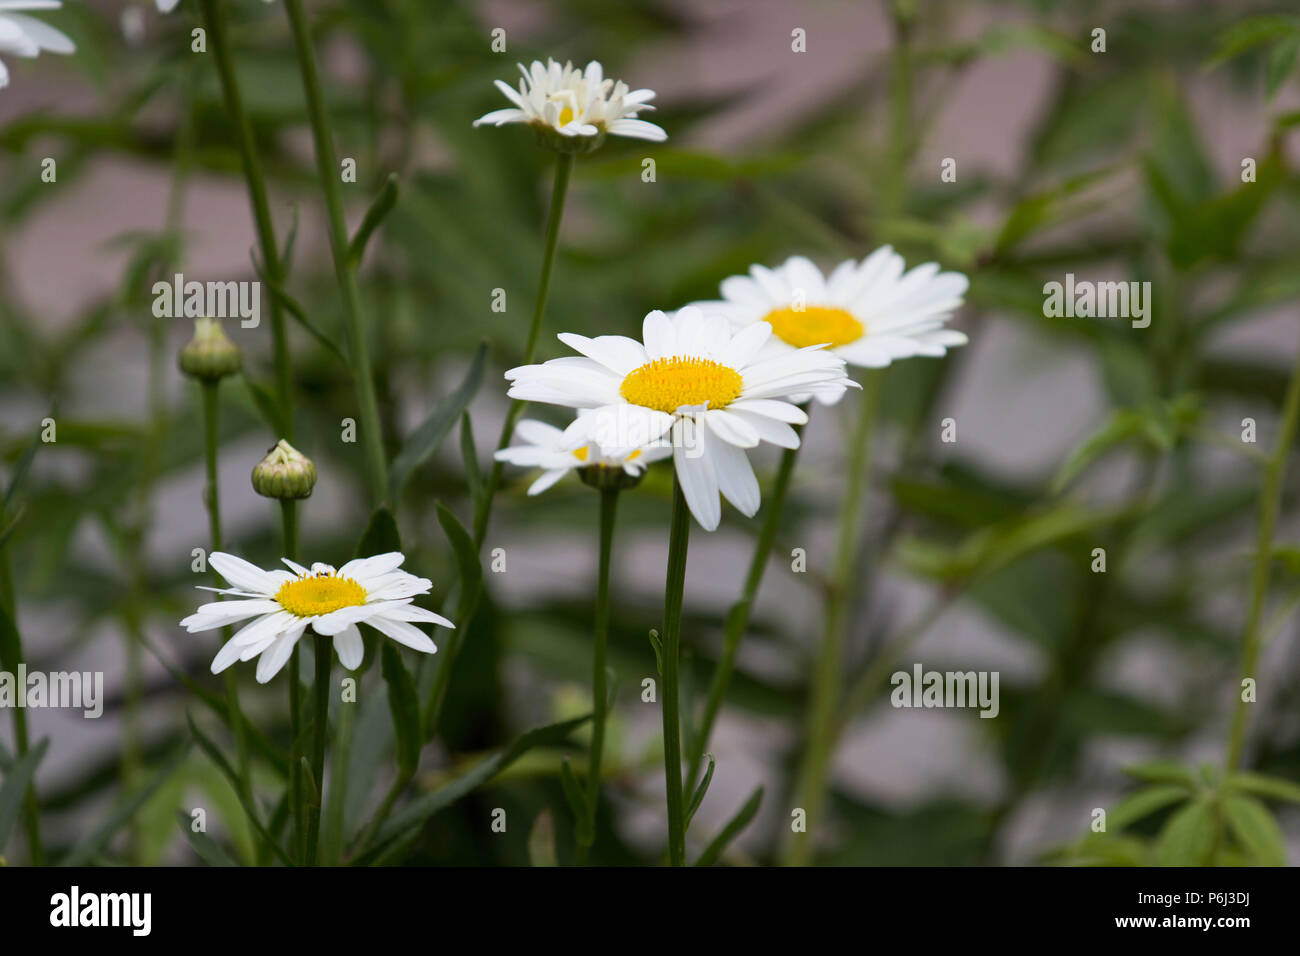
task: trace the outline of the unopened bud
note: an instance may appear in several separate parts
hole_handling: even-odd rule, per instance
[[[305,499],[311,495],[317,476],[314,463],[282,438],[269,452],[265,458],[252,470],[252,483],[255,491],[262,496],[283,500]]]
[[[179,368],[187,375],[204,382],[217,382],[223,377],[237,373],[241,369],[242,361],[240,349],[225,333],[219,321],[211,319],[202,318],[195,320],[195,332],[193,337],[179,352]]]

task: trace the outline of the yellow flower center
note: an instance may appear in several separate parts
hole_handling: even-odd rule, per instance
[[[330,574],[321,574],[313,576],[304,576],[285,583],[276,591],[275,599],[286,611],[299,617],[308,617],[327,614],[345,607],[365,604],[367,596],[365,589],[351,579]]]
[[[573,453],[574,457],[581,461],[586,461],[589,456],[589,446],[584,446],[574,450]]]
[[[566,125],[574,119],[575,113],[570,107],[567,106],[562,108],[558,120],[558,125],[562,127]]]
[[[848,344],[861,338],[864,333],[864,325],[846,310],[833,307],[810,306],[800,311],[789,308],[773,310],[765,318],[777,336],[787,343],[798,348],[826,344],[834,347]]]
[[[723,408],[736,399],[742,390],[743,382],[741,375],[733,369],[714,361],[706,359],[674,357],[657,359],[635,369],[625,377],[620,387],[620,394],[630,403],[669,413],[684,405],[707,405],[711,409]]]

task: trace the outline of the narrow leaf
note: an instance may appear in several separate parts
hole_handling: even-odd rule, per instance
[[[382,641],[382,674],[388,689],[388,701],[395,731],[398,769],[404,777],[411,777],[416,770],[423,741],[421,731],[418,700],[414,681],[397,648],[391,641]]]
[[[694,865],[705,867],[713,865],[720,857],[730,843],[755,817],[761,804],[764,790],[760,785],[753,793],[740,810],[705,849]]]
[[[396,501],[415,469],[439,448],[448,433],[481,385],[487,351],[486,344],[481,344],[464,379],[455,391],[437,403],[429,415],[408,439],[394,460],[390,472],[390,499]]]
[[[705,774],[697,787],[686,812],[686,826],[689,827],[695,813],[705,797],[715,769],[715,760],[711,754],[705,754],[708,763]]]
[[[396,173],[390,173],[378,196],[372,203],[349,246],[348,260],[351,267],[355,268],[362,261],[368,241],[375,230],[396,204],[399,191]]]
[[[235,867],[240,866],[222,847],[205,832],[197,832],[193,830],[191,817],[183,810],[177,809],[176,816],[179,827],[195,853],[212,867]]]
[[[1267,807],[1258,798],[1242,795],[1228,795],[1223,802],[1223,810],[1230,828],[1237,839],[1255,861],[1265,866],[1286,866],[1285,844],[1279,826]]]
[[[15,762],[7,769],[0,791],[0,854],[4,851],[20,813],[26,792],[34,776],[36,768],[47,751],[49,741],[44,737],[36,746]]]
[[[1157,840],[1155,851],[1156,864],[1162,866],[1204,866],[1214,844],[1215,821],[1213,811],[1208,801],[1202,799],[1190,803],[1173,815],[1163,828]]]

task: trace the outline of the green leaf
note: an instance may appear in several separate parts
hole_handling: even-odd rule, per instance
[[[118,831],[132,820],[140,809],[170,778],[182,765],[189,752],[189,742],[183,745],[168,759],[149,783],[119,803],[103,823],[88,836],[73,846],[60,861],[61,866],[75,866],[84,865],[100,854]]]
[[[655,655],[657,671],[662,675],[663,671],[663,653],[662,642],[656,629],[651,629],[648,634],[649,640]]]
[[[354,558],[364,558],[402,550],[401,538],[393,514],[387,506],[381,506],[372,513],[366,529],[358,543],[354,554]]]
[[[1209,855],[1214,845],[1215,821],[1213,809],[1206,799],[1198,799],[1176,812],[1167,822],[1158,837],[1155,850],[1155,863],[1160,866],[1202,866],[1207,864]]]
[[[367,244],[372,234],[396,204],[399,190],[397,176],[391,172],[380,192],[367,211],[363,220],[349,246],[348,259],[349,265],[354,268],[359,265],[363,258]]]
[[[1265,15],[1246,18],[1237,23],[1222,36],[1218,50],[1210,61],[1210,65],[1214,65],[1239,55],[1249,49],[1262,44],[1295,35],[1300,27],[1293,18],[1277,15]]]
[[[413,678],[403,662],[401,654],[393,642],[383,640],[381,655],[383,677],[387,685],[389,706],[395,730],[398,769],[404,778],[415,774],[423,742],[421,730],[418,698]]]
[[[563,791],[574,818],[579,841],[589,844],[594,835],[590,831],[589,811],[587,799],[573,772],[567,754],[560,764],[560,779]]]
[[[1290,781],[1260,774],[1243,772],[1230,775],[1225,782],[1226,789],[1230,791],[1244,791],[1268,798],[1300,804],[1300,785]]]
[[[1051,494],[1059,494],[1094,461],[1110,450],[1142,433],[1142,418],[1131,410],[1121,409],[1113,414],[1110,419],[1075,448],[1061,467],[1050,485]]]
[[[1117,832],[1169,805],[1185,801],[1191,796],[1191,792],[1185,785],[1167,784],[1141,788],[1120,801],[1106,814],[1107,832]]]
[[[387,820],[381,827],[374,841],[375,847],[363,855],[359,862],[368,862],[376,857],[383,846],[394,841],[411,837],[435,814],[489,781],[534,747],[553,746],[563,742],[574,730],[591,719],[589,715],[533,729],[520,736],[506,748],[480,761],[464,773],[434,792],[417,798]]]
[[[202,750],[225,776],[239,796],[240,802],[250,823],[264,842],[286,866],[292,866],[293,863],[259,818],[256,810],[240,785],[239,775],[225,758],[218,747],[198,728],[191,715],[187,712],[186,717],[191,734]]]
[[[1293,34],[1278,41],[1270,50],[1265,63],[1266,86],[1267,94],[1270,98],[1274,96],[1293,71],[1300,49],[1300,34]]]
[[[479,348],[464,379],[454,392],[437,403],[429,415],[408,439],[394,460],[390,472],[390,500],[397,501],[403,488],[416,468],[438,449],[453,425],[463,412],[481,384],[488,346],[484,342]]]
[[[711,754],[705,754],[708,764],[704,775],[696,789],[686,811],[686,821],[685,826],[689,827],[696,811],[701,804],[706,794],[715,770],[715,760]]]
[[[4,851],[20,814],[26,793],[35,773],[36,768],[46,753],[49,742],[47,738],[43,738],[36,746],[15,762],[7,769],[0,790],[0,854]]]
[[[254,405],[275,436],[279,437],[285,434],[284,422],[277,402],[264,387],[256,383],[245,375],[244,380]]]
[[[1255,797],[1240,795],[1229,795],[1223,801],[1223,811],[1230,828],[1238,840],[1256,862],[1269,866],[1286,866],[1285,846],[1279,826],[1267,807]]]
[[[761,786],[756,789],[737,814],[732,818],[718,835],[704,850],[694,865],[704,867],[713,865],[720,857],[730,843],[754,818],[761,804],[764,790]]]
[[[474,438],[471,421],[468,413],[463,413],[461,417],[460,438],[460,447],[463,467],[467,484],[476,510],[485,492],[482,473],[478,463]]]
[[[454,514],[441,503],[436,502],[436,512],[439,523],[453,548],[460,575],[460,587],[462,596],[477,593],[482,575],[482,568],[478,553],[469,534]]]
[[[42,443],[37,435],[27,447],[15,467],[5,491],[3,503],[0,507],[0,514],[4,513],[17,498],[17,495],[30,471],[36,452]]]
[[[183,810],[177,809],[176,818],[179,826],[193,850],[208,864],[215,867],[235,867],[240,866],[222,847],[205,832],[197,832],[192,829],[192,817]]]
[[[1196,775],[1191,768],[1175,760],[1156,760],[1124,767],[1123,772],[1136,779],[1153,783],[1180,784],[1189,788],[1196,786]]]

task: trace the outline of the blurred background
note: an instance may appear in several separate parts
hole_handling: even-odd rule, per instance
[[[516,61],[601,59],[607,75],[653,90],[667,144],[612,139],[576,166],[539,358],[565,354],[553,332],[637,334],[645,312],[715,296],[721,278],[801,252],[826,267],[892,242],[912,265],[933,260],[971,275],[968,303],[954,322],[972,341],[943,360],[904,361],[886,371],[854,600],[846,685],[875,668],[999,671],[1002,711],[892,709],[884,686],[850,717],[834,765],[830,822],[819,831],[819,864],[1020,864],[1053,859],[1132,786],[1122,767],[1158,756],[1221,764],[1234,695],[1261,471],[1300,341],[1297,31],[1285,3],[743,0],[483,2],[323,0],[312,2],[339,154],[357,162],[352,226],[394,172],[400,200],[371,245],[361,278],[390,452],[462,378],[480,341],[490,343],[490,366],[470,411],[479,462],[486,466],[506,407],[501,373],[521,357],[537,279],[552,159],[522,127],[472,129],[471,120],[503,104],[491,81],[517,79]],[[16,60],[0,100],[0,446],[6,481],[49,415],[58,441],[39,446],[4,545],[31,669],[105,671],[109,702],[99,721],[58,710],[31,711],[32,738],[52,741],[37,778],[50,846],[74,843],[183,738],[190,695],[143,642],[208,687],[216,640],[176,626],[196,603],[191,549],[207,547],[198,392],[175,368],[192,323],[152,317],[150,284],[173,266],[191,279],[254,279],[250,208],[211,57],[190,52],[193,0],[164,17],[149,2],[70,2],[42,17],[77,40],[77,54]],[[532,476],[508,471],[484,550],[506,549],[458,662],[443,744],[424,751],[419,786],[434,787],[458,761],[589,704],[590,619],[596,560],[596,496],[572,478],[536,500],[522,494]],[[816,411],[713,748],[718,769],[690,836],[707,841],[761,783],[765,802],[728,859],[767,864],[781,858],[840,497],[847,404]],[[596,862],[657,863],[665,840],[658,708],[639,699],[655,661],[645,633],[660,622],[671,475],[661,468],[623,501],[615,547],[613,663],[618,685]],[[343,339],[297,66],[282,9],[243,0],[229,5],[241,83],[270,180],[279,235],[300,223],[289,288],[322,331]],[[321,479],[302,511],[304,556],[341,565],[367,522],[360,447],[338,437],[355,404],[347,369],[299,327],[292,325],[298,446],[315,460]],[[562,751],[539,750],[426,825],[413,859],[427,863],[528,864],[550,825],[563,863],[572,832],[557,773]],[[252,491],[247,475],[275,438],[242,379],[223,386],[221,471],[226,547],[266,567],[279,558],[275,506]],[[246,858],[250,844],[233,791],[197,752],[142,807],[102,858],[143,863],[194,861],[175,823],[176,808],[203,805]],[[723,616],[740,592],[757,526],[727,507],[720,531],[692,535],[684,631],[697,702],[718,652]],[[1264,654],[1247,763],[1274,776],[1300,779],[1300,619],[1279,615]],[[457,572],[432,504],[471,514],[461,456],[452,440],[409,482],[398,518],[409,563],[445,593]],[[1139,331],[1123,320],[1044,317],[1042,285],[1077,278],[1152,282],[1152,325]],[[393,741],[377,666],[364,676],[347,816],[362,822],[388,788]],[[237,665],[246,707],[270,733],[284,738],[282,694]],[[268,322],[251,331],[227,323],[253,383],[270,383]],[[1272,608],[1295,606],[1300,561],[1279,562]],[[1279,545],[1296,542],[1298,468],[1284,487]],[[1278,810],[1290,862],[1300,858],[1300,809]],[[496,806],[512,821],[504,835],[486,825]],[[1243,418],[1256,420],[1258,445],[1241,443]],[[808,571],[791,572],[791,549],[806,549]],[[1107,573],[1090,570],[1096,547],[1107,549]],[[57,160],[57,182],[41,181],[44,158]],[[493,29],[505,29],[507,52],[491,51]],[[764,483],[777,459],[758,456]]]

